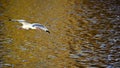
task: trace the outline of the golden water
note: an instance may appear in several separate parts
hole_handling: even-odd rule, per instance
[[[119,42],[120,37],[119,34],[119,27],[120,23],[119,22],[120,18],[119,13],[120,6],[118,1],[110,0],[106,1],[84,0],[1,0],[0,3],[0,68],[110,68],[115,67],[113,68],[119,67],[119,60],[120,62],[119,53],[120,49]],[[22,25],[20,23],[14,22],[9,21],[9,19],[24,19],[31,23],[33,22],[37,22],[44,25],[49,29],[51,33],[49,34],[41,30],[26,30],[20,29],[18,28]]]

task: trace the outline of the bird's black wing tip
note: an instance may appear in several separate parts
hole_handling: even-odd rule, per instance
[[[50,35],[50,31],[45,31],[48,32]]]

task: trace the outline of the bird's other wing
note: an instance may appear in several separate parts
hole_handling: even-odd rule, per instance
[[[19,19],[9,19],[9,21],[11,21],[18,22],[16,21],[21,22],[25,22],[27,20]]]

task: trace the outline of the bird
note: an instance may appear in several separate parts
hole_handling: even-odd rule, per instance
[[[18,22],[22,24],[21,28],[28,30],[31,29],[40,29],[46,32],[50,33],[50,32],[44,25],[37,23],[30,23],[25,20],[21,19],[15,20],[17,19],[9,19],[9,21]]]

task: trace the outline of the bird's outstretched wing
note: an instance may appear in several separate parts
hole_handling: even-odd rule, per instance
[[[20,19],[9,19],[9,21],[20,22],[26,22],[26,20]]]
[[[46,28],[45,26],[41,25],[42,24],[33,23],[32,26],[35,27]]]
[[[47,30],[49,30],[44,26],[42,25],[37,23],[33,23],[32,26],[32,27],[36,27],[46,31]]]

